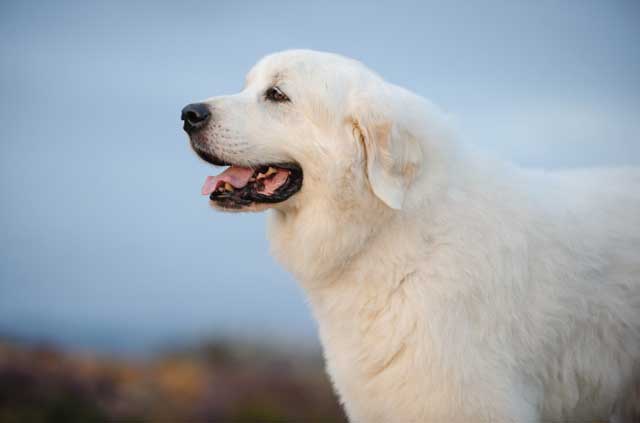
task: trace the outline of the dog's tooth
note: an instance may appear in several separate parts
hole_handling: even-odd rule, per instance
[[[267,176],[266,175],[261,173],[258,173],[257,178],[258,180],[263,179]]]
[[[224,187],[226,190],[231,192],[235,190],[234,189],[232,185],[227,182],[225,182]]]
[[[277,173],[277,170],[275,168],[271,167],[269,167],[266,174],[265,175],[265,176],[269,176],[275,173]]]

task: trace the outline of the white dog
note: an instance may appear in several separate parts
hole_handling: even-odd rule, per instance
[[[271,209],[269,232],[273,253],[302,284],[317,320],[329,374],[352,422],[521,422],[560,421],[583,422],[610,418],[637,373],[640,360],[640,172],[632,169],[575,171],[551,173],[530,171],[464,151],[455,141],[446,116],[426,100],[387,82],[358,62],[334,54],[296,50],[266,56],[249,72],[244,89],[238,94],[213,98],[183,108],[182,116],[194,150],[209,163],[231,166],[219,176],[207,178],[203,190],[217,209],[238,211]]]

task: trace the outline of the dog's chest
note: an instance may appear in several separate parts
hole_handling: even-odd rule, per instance
[[[311,301],[319,326],[320,335],[327,362],[327,369],[352,421],[390,421],[395,420],[414,421],[420,413],[416,409],[416,393],[424,391],[429,380],[418,375],[425,373],[428,360],[422,356],[425,347],[424,326],[424,310],[412,301],[412,275],[399,276],[395,283],[383,286],[376,280],[361,280],[356,283],[343,283],[341,287],[327,288],[321,292],[310,292]]]

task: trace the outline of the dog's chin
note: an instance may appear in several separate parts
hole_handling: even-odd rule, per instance
[[[223,204],[216,201],[210,200],[209,203],[212,208],[218,211],[229,212],[233,213],[252,212],[262,212],[272,208],[280,208],[280,204],[256,203],[252,203],[248,205],[227,207]]]

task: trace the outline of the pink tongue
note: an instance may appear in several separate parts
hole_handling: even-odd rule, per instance
[[[247,167],[231,166],[222,173],[216,176],[208,176],[206,179],[202,188],[202,195],[211,195],[218,187],[226,182],[230,184],[235,188],[241,188],[246,186],[254,171],[253,169]]]

